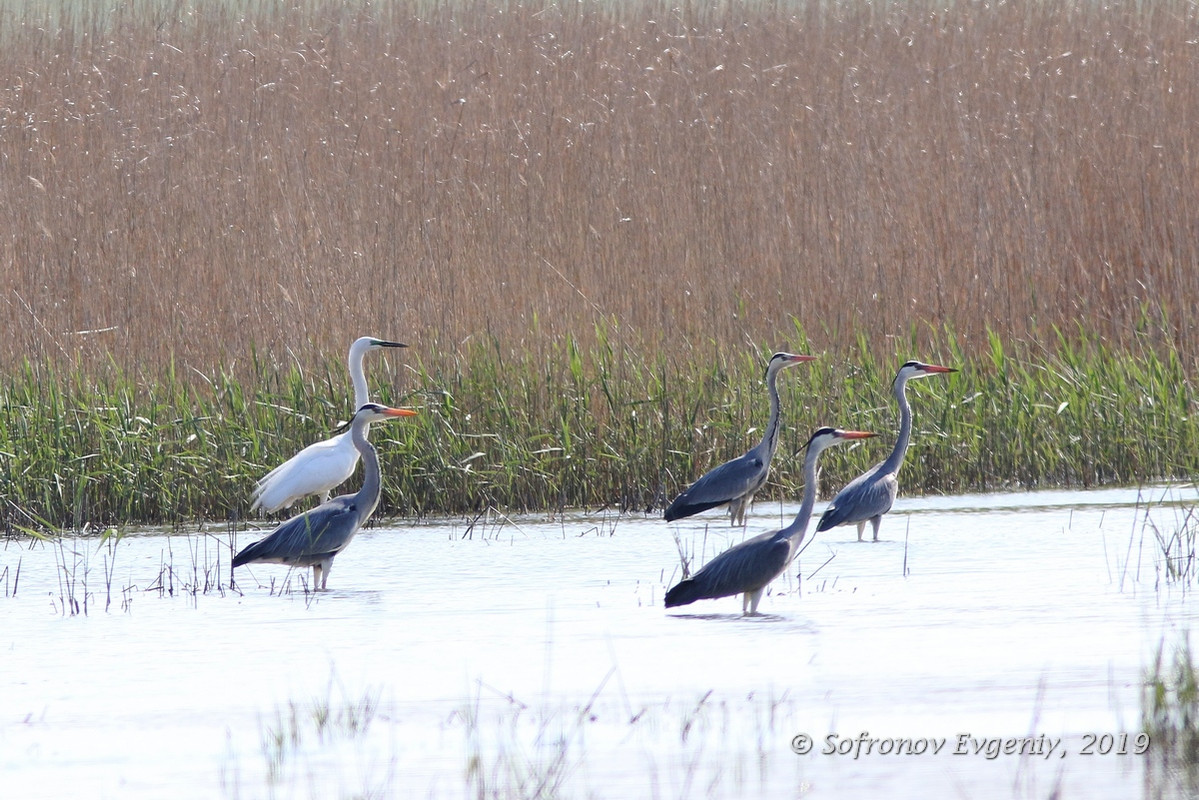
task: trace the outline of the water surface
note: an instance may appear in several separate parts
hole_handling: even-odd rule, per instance
[[[326,594],[304,591],[311,574],[269,564],[239,569],[230,588],[229,554],[264,532],[138,533],[115,542],[7,543],[0,552],[0,771],[7,797],[146,797],[401,797],[533,796],[541,786],[567,797],[1044,797],[1127,798],[1145,793],[1145,756],[1082,753],[1089,738],[1140,733],[1140,684],[1160,645],[1178,643],[1197,615],[1187,592],[1167,581],[1155,531],[1177,531],[1196,491],[1161,488],[901,499],[883,524],[881,542],[860,544],[849,527],[819,534],[762,601],[759,618],[741,618],[739,597],[664,610],[663,592],[680,577],[680,547],[698,565],[745,535],[715,512],[672,525],[650,518],[594,514],[389,524],[364,531],[334,565]],[[758,503],[745,533],[753,535],[787,522],[795,507]],[[992,741],[1029,736],[1025,754],[990,754]],[[797,733],[812,737],[813,752],[796,756],[790,745]],[[943,742],[939,754],[895,755],[901,738],[909,751]],[[823,753],[857,741],[846,755]]]

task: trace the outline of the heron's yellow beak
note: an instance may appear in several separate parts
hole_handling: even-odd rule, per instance
[[[419,413],[415,410],[400,408],[389,408],[384,409],[383,413],[389,416],[396,417],[402,417],[415,416]]]
[[[852,439],[860,439],[869,438],[877,436],[877,433],[852,430],[853,431],[841,431],[841,438]]]

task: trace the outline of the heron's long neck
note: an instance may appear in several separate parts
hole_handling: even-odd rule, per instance
[[[817,462],[820,452],[818,448],[810,445],[805,457],[804,468],[804,491],[800,509],[796,516],[790,525],[780,531],[784,535],[795,540],[795,546],[802,542],[814,507],[817,492],[818,476]]]
[[[900,407],[901,418],[899,434],[894,449],[888,458],[883,464],[883,471],[887,473],[896,473],[902,464],[911,438],[912,420],[912,411],[906,397],[906,385],[907,381],[906,377],[901,379],[897,379],[893,388],[894,395]]]
[[[369,402],[368,389],[363,365],[365,349],[355,349],[351,351],[348,361],[348,366],[354,388],[354,411]]]
[[[364,476],[362,485],[356,496],[360,523],[370,516],[379,502],[381,491],[381,474],[376,450],[366,438],[369,433],[370,423],[363,420],[355,420],[352,426],[351,433],[353,444],[361,456],[364,469]]]
[[[770,402],[770,415],[762,441],[758,444],[757,449],[762,451],[767,460],[772,457],[777,448],[779,432],[781,425],[780,400],[776,384],[778,370],[772,368],[767,371],[766,379]]]

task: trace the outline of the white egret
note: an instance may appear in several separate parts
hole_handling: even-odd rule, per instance
[[[252,496],[251,511],[270,513],[289,507],[306,495],[320,495],[322,502],[328,500],[331,492],[353,474],[359,459],[359,453],[352,442],[351,433],[347,431],[310,445],[282,464],[273,469],[258,482]],[[383,348],[405,348],[405,344],[368,337],[360,337],[349,349],[348,364],[354,390],[355,409],[369,402],[368,388],[363,369],[363,358],[369,350]],[[364,431],[364,435],[369,434],[369,425]]]

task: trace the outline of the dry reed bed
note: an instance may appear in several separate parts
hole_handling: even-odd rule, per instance
[[[434,364],[453,364],[462,341],[485,330],[504,352],[545,354],[568,333],[587,342],[597,321],[614,324],[649,359],[663,348],[681,348],[680,358],[711,358],[775,336],[797,317],[825,349],[851,349],[860,330],[880,355],[917,320],[951,325],[969,353],[985,353],[988,326],[1007,340],[1045,341],[1054,327],[1084,321],[1089,335],[1121,347],[1146,315],[1168,319],[1159,330],[1189,363],[1195,358],[1199,228],[1194,123],[1199,114],[1196,10],[1187,3],[815,4],[487,4],[363,5],[319,1],[285,6],[253,2],[202,7],[153,2],[8,12],[0,23],[0,236],[1,365],[51,360],[94,373],[114,362],[127,373],[158,380],[169,363],[251,377],[248,346],[311,369],[365,330],[411,340]]]
[[[705,468],[746,448],[762,421],[761,364],[772,349],[807,349],[827,356],[789,387],[789,454],[818,423],[893,428],[886,388],[897,362],[914,355],[965,367],[920,416],[924,436],[905,474],[911,491],[1127,481],[1189,474],[1199,453],[1190,380],[1198,351],[1194,122],[1199,116],[1195,7],[1174,1],[1137,7],[1063,3],[929,6],[829,3],[790,8],[779,5],[373,5],[316,1],[288,6],[251,2],[202,9],[156,2],[9,12],[0,19],[0,240],[0,366],[9,376],[0,403],[0,465],[7,480],[3,528],[238,517],[253,478],[346,417],[345,346],[363,332],[409,341],[404,365],[372,366],[382,399],[419,404],[427,413],[382,441],[389,483],[384,514],[603,505],[651,509]],[[831,459],[825,473],[833,483],[878,455],[863,449]],[[769,496],[793,496],[799,477],[784,457]]]

